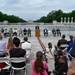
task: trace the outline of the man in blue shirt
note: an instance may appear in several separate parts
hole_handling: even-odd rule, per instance
[[[72,48],[74,45],[75,41],[75,37],[73,37],[73,42],[69,44],[67,48],[66,47],[66,51],[69,55]],[[71,57],[69,56],[70,61],[71,59]]]
[[[68,41],[68,45],[73,42],[73,36],[71,35],[69,36],[70,40]]]
[[[68,46],[66,50],[67,53],[70,53],[70,51],[73,46],[75,42],[75,37],[73,37],[73,42],[71,42]]]

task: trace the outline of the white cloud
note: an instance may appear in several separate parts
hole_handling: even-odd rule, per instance
[[[69,12],[75,9],[74,6],[75,8],[75,0],[0,0],[0,12],[1,10],[4,14],[5,13],[9,15],[13,15],[18,16],[26,20],[31,19],[31,20],[35,20],[41,18],[42,16],[46,16],[50,11],[55,10],[61,9],[62,11]]]

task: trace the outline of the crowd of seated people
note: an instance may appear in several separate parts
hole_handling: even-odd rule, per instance
[[[15,36],[13,40],[14,48],[11,48],[9,51],[9,53],[10,57],[9,55],[10,58],[15,57],[22,57],[26,58],[26,53],[25,49],[23,49],[21,48],[20,39],[16,37]],[[26,64],[24,63],[18,63],[20,64],[16,63],[18,64],[11,63],[15,66],[18,67],[22,66],[21,67],[24,65]]]
[[[21,29],[23,28],[18,29],[16,28],[4,29],[2,28],[0,32],[3,36],[4,38],[7,37],[17,36],[15,37],[20,36],[18,37],[23,36],[21,37],[26,36],[31,37],[31,29],[30,28],[26,29],[27,28]]]
[[[19,58],[20,57],[24,57],[26,60],[26,56],[27,50],[24,50],[28,48],[29,49],[31,49],[31,45],[29,41],[28,43],[28,38],[26,37],[24,37],[24,41],[25,42],[21,43],[19,38],[15,37],[11,38],[13,37],[9,37],[7,44],[6,42],[2,40],[2,36],[0,34],[0,51],[4,50],[8,50],[8,52],[5,51],[1,52],[0,53],[0,57],[7,57],[8,55],[9,58],[18,57]],[[21,65],[21,67],[26,64],[24,63],[26,62],[22,63],[24,62],[17,64],[12,63],[12,65],[16,67],[20,67]],[[0,68],[4,68],[6,65],[6,63],[0,63]],[[0,73],[1,75],[3,71],[1,71]],[[5,74],[5,71],[4,72]]]
[[[57,36],[61,36],[61,32],[59,28],[55,29],[54,27],[52,30],[53,37],[54,35],[54,38],[57,34]]]
[[[70,63],[68,67],[67,75],[75,75],[75,70],[74,72],[75,68],[75,62],[74,64],[75,60],[75,37],[71,35],[69,36],[70,40],[68,41],[67,42],[68,46],[65,47],[64,50],[66,53],[66,55],[68,58],[66,58],[70,60]],[[68,55],[69,56],[67,56],[67,55]]]
[[[75,37],[74,37],[71,35],[69,36],[70,40],[67,40],[65,39],[65,35],[62,35],[62,38],[58,40],[57,45],[57,47],[53,49],[52,48],[50,41],[48,44],[48,48],[46,48],[46,54],[45,52],[46,57],[50,58],[50,59],[54,58],[55,63],[54,64],[55,68],[52,72],[55,74],[53,75],[74,75],[75,73],[74,71],[75,67],[74,69],[75,65],[74,67],[75,62],[74,64],[75,60]],[[68,61],[70,57],[70,63],[68,66]],[[50,43],[50,48],[49,46]],[[62,44],[62,48],[61,46]],[[68,55],[68,56],[67,57],[67,55]]]
[[[54,59],[55,64],[54,62],[54,64],[55,70],[52,71],[52,73],[57,73],[54,71],[60,72],[59,73],[55,75],[72,75],[75,74],[75,73],[73,70],[72,72],[72,68],[74,71],[74,64],[75,60],[73,56],[73,59],[71,56],[71,61],[69,62],[71,62],[69,66],[68,65],[67,56],[66,58],[66,53],[64,55],[64,51],[63,50],[65,50],[65,52],[66,52],[70,54],[71,49],[70,51],[70,49],[73,47],[75,47],[75,37],[71,36],[70,35],[70,39],[69,41],[64,38],[67,36],[63,35],[62,34],[62,38],[58,40],[57,45],[57,50],[49,41],[48,46],[48,48],[46,48],[46,52],[45,54],[48,58],[53,59]],[[6,42],[2,40],[2,36],[0,36],[0,49],[3,50],[8,49],[9,51],[8,55],[9,55],[10,58],[15,57],[24,57],[26,60],[26,54],[27,50],[25,49],[31,49],[31,43],[29,42],[28,37],[24,37],[24,42],[21,43],[19,38],[17,37],[11,38],[11,36],[8,40],[7,45]],[[47,64],[47,63],[43,58],[43,53],[40,51],[39,50],[36,54],[36,58],[35,60],[31,60],[32,69],[31,74],[32,75],[49,75],[48,72],[49,74],[48,70],[48,66],[49,67]],[[16,67],[25,65],[25,63],[16,64],[12,63],[15,67],[16,65]],[[6,56],[5,53],[0,53],[0,57],[4,57]],[[66,46],[64,45],[67,44]],[[1,62],[0,64],[2,64]],[[73,72],[73,74],[71,73]],[[68,51],[69,49],[69,52]],[[72,57],[72,54],[71,55]]]
[[[7,55],[6,54],[5,50],[4,52],[0,52],[0,57],[4,57],[9,56],[10,58],[15,57],[25,57],[26,60],[26,53],[25,49],[23,49],[21,48],[20,39],[16,37],[15,36],[12,40],[11,36],[8,40],[8,41],[7,45],[6,42],[2,40],[2,36],[0,36],[0,51],[3,50],[9,49],[9,51]],[[14,65],[18,67],[21,66],[23,66],[25,63],[20,64],[22,63],[18,64],[11,63]],[[0,63],[0,68],[2,68],[6,66],[6,63]],[[0,73],[1,75],[1,71]]]

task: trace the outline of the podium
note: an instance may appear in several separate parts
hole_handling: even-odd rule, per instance
[[[40,37],[40,31],[39,26],[35,26],[35,35],[36,37]]]
[[[36,37],[40,37],[40,29],[35,29],[35,35]]]

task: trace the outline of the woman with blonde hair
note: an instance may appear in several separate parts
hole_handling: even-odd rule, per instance
[[[36,60],[33,60],[31,61],[32,69],[31,75],[48,75],[46,70],[48,69],[48,65],[47,65],[46,61],[43,60],[43,53],[40,51],[39,50],[36,54]]]
[[[7,49],[9,49],[14,48],[13,39],[11,36],[8,40]]]

